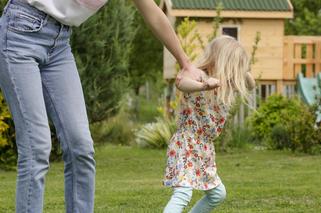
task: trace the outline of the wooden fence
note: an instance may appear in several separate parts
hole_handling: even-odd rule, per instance
[[[283,76],[284,80],[296,80],[297,74],[301,72],[303,73],[305,77],[316,77],[317,73],[321,72],[321,36],[284,36],[284,55]]]
[[[321,36],[284,36],[284,46],[283,53],[284,57],[283,70],[283,81],[287,81],[287,84],[283,84],[283,86],[289,86],[288,83],[295,83],[298,74],[302,72],[304,76],[309,78],[314,77],[321,72]],[[234,118],[234,124],[243,124],[246,118],[250,112],[247,108],[247,106],[241,105],[240,108]],[[257,103],[254,100],[254,103],[250,103],[251,106],[255,108]],[[253,97],[256,97],[258,94],[253,93]],[[256,91],[260,94],[260,88]],[[290,85],[294,87],[294,85]],[[255,100],[256,98],[252,99]]]

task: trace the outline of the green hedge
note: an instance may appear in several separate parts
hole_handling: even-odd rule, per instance
[[[308,153],[321,153],[321,132],[320,127],[317,127],[315,123],[316,119],[315,111],[311,108],[307,106],[298,99],[296,98],[289,99],[279,95],[273,95],[268,98],[248,119],[248,123],[251,127],[252,131],[252,135],[256,140],[263,141],[270,149],[290,149],[293,151],[298,151]]]

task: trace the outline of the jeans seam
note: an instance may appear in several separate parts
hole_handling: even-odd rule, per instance
[[[74,211],[74,207],[75,199],[77,196],[77,192],[73,192],[78,188],[76,186],[75,188],[76,180],[76,173],[74,163],[74,157],[71,149],[70,146],[68,138],[64,128],[63,129],[63,124],[62,119],[61,119],[57,109],[56,108],[54,103],[54,97],[52,97],[50,93],[48,88],[47,87],[43,81],[43,88],[47,91],[49,100],[51,103],[54,111],[58,119],[59,124],[60,123],[63,134],[64,139],[67,146],[67,148],[71,156],[72,163],[71,164],[72,169],[73,173],[73,177],[72,179],[73,181],[72,186],[73,196],[72,201],[73,199],[72,206],[72,212]]]
[[[32,157],[31,164],[30,177],[28,190],[27,197],[27,212],[30,212],[31,203],[30,199],[32,194],[32,182],[33,172],[35,157],[34,148],[32,144],[30,135],[31,133],[30,129],[28,128],[29,126],[27,120],[28,120],[25,116],[25,111],[24,113],[23,108],[19,96],[20,98],[19,93],[15,85],[15,79],[12,75],[11,73],[10,64],[8,58],[4,53],[6,64],[7,62],[8,69],[8,73],[10,81],[10,82],[12,85],[13,90],[15,94],[16,100],[18,104],[19,112],[20,112],[23,119],[24,125],[26,128],[29,141],[29,145],[31,152]]]

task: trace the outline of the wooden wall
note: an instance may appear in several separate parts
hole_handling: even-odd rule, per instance
[[[264,80],[281,80],[283,77],[282,73],[283,67],[283,48],[284,26],[284,20],[274,19],[233,19],[222,23],[222,26],[237,26],[239,29],[239,39],[246,49],[250,56],[257,32],[261,32],[261,40],[256,54],[257,62],[252,68],[255,77]],[[175,61],[168,51],[164,49],[164,78],[171,78],[174,74],[173,70]],[[212,19],[202,19],[198,21],[197,30],[202,36],[204,40],[207,40],[208,35],[212,32]],[[201,53],[201,48],[196,52]]]

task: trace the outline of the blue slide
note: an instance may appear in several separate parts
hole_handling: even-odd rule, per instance
[[[321,74],[320,72],[316,78],[304,78],[301,72],[298,76],[298,92],[301,98],[306,104],[311,105],[315,104],[316,103],[316,99],[317,95],[319,97],[321,96],[321,92],[320,88],[321,84]],[[321,106],[319,106],[319,109],[317,113],[317,123],[321,122]]]

